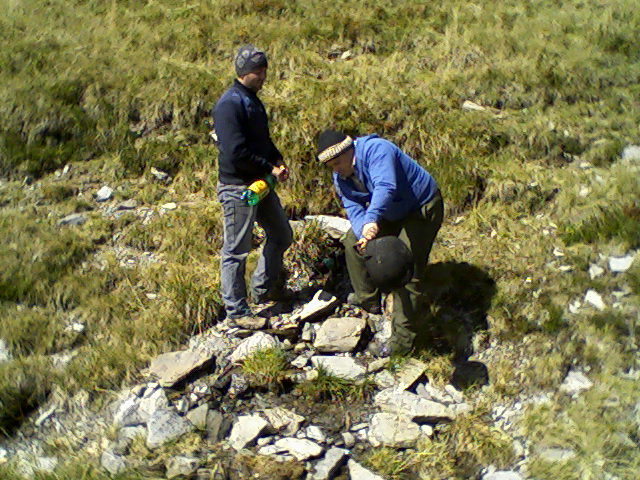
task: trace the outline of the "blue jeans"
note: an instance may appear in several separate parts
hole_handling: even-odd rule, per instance
[[[265,230],[266,240],[251,282],[254,296],[262,296],[269,292],[275,285],[281,272],[284,253],[291,244],[293,237],[291,227],[277,195],[273,190],[255,206],[249,206],[240,197],[247,187],[243,185],[232,185],[218,184],[218,197],[223,209],[224,221],[224,238],[221,253],[221,293],[228,318],[233,318],[252,314],[247,302],[247,291],[245,280],[246,259],[251,249],[254,220]]]

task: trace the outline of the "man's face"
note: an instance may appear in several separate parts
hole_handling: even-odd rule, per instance
[[[333,171],[337,173],[341,176],[345,178],[349,177],[354,173],[353,158],[353,149],[350,149],[345,152],[331,160],[327,161],[326,163]]]
[[[240,78],[241,83],[246,87],[255,92],[258,92],[262,87],[266,79],[267,75],[267,67],[262,67],[241,77]]]

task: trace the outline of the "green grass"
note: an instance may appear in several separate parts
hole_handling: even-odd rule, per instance
[[[25,411],[43,401],[52,385],[98,392],[135,381],[149,359],[213,324],[220,312],[218,254],[222,239],[220,209],[216,199],[217,150],[210,140],[208,110],[233,78],[232,57],[239,44],[252,41],[270,53],[269,78],[261,95],[270,114],[273,138],[291,167],[291,180],[277,189],[290,216],[342,213],[331,188],[330,173],[314,160],[316,133],[331,125],[356,136],[375,132],[397,143],[436,176],[450,214],[435,244],[430,288],[438,303],[429,315],[451,326],[487,319],[488,332],[477,332],[505,347],[489,360],[490,398],[509,399],[521,393],[556,389],[570,365],[590,366],[613,396],[625,397],[627,386],[615,376],[632,366],[637,342],[633,317],[640,293],[638,264],[623,274],[591,280],[586,270],[603,255],[619,255],[638,247],[638,170],[618,160],[624,146],[638,142],[640,79],[639,12],[631,0],[532,3],[508,0],[490,8],[463,0],[444,3],[364,1],[360,3],[281,0],[186,2],[175,0],[136,2],[0,0],[0,146],[0,337],[7,341],[16,359],[0,368],[2,429],[21,421]],[[616,448],[598,425],[593,442],[584,433],[596,425],[606,399],[591,394],[592,409],[578,410],[560,399],[540,424],[554,421],[563,428],[540,440],[554,444],[574,434],[578,459],[560,466],[534,463],[535,478],[577,478],[609,472],[623,479],[637,464],[625,447]],[[413,456],[384,451],[373,464],[393,477],[420,471],[425,478],[464,478],[466,464],[509,461],[499,455],[502,436],[481,426],[479,436],[451,431],[420,447]],[[322,258],[339,258],[339,248],[314,226],[298,231],[285,263],[319,285],[323,281]],[[116,188],[116,202],[130,197],[149,208],[176,201],[179,209],[152,217],[146,224],[132,214],[117,219],[103,217],[91,195],[104,183]],[[366,397],[368,388],[323,374],[299,388],[309,399],[337,401]],[[605,294],[630,286],[626,311],[567,313],[569,303],[592,287]],[[453,367],[449,354],[424,352],[432,381],[445,384]],[[153,252],[158,263],[124,269],[110,250],[124,245],[133,253]],[[52,375],[48,355],[73,349],[79,353],[64,371]],[[72,212],[85,212],[89,220],[82,227],[56,227],[57,220]],[[59,478],[103,478],[97,469],[59,470]],[[74,336],[64,329],[72,318],[87,325],[83,335]],[[150,173],[151,166],[169,172],[172,182],[158,182]],[[488,107],[483,113],[461,110],[465,99]],[[332,51],[351,51],[352,59],[329,58]],[[64,178],[51,174],[66,165],[73,167]],[[625,415],[610,420],[618,428]],[[569,414],[577,426],[562,423]]]
[[[283,349],[276,348],[264,350],[259,351],[245,359],[242,366],[242,370],[251,384],[257,387],[265,387],[269,389],[277,389],[281,387],[286,377],[288,363],[286,353]]]
[[[333,375],[327,372],[323,367],[317,368],[318,374],[317,378],[310,380],[306,380],[295,387],[300,395],[312,401],[338,401],[342,402],[355,401],[362,401],[368,398],[374,390],[374,385],[372,381],[367,379],[361,382],[357,382]]]

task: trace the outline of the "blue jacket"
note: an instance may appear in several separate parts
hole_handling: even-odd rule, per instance
[[[394,144],[373,134],[355,139],[355,174],[366,187],[367,193],[358,191],[353,180],[343,178],[334,172],[333,176],[334,184],[345,208],[353,230],[358,239],[362,237],[362,229],[365,224],[382,220],[395,221],[402,220],[410,213],[418,210],[421,206],[430,201],[438,190],[438,185],[432,176],[423,168]]]
[[[215,131],[218,138],[219,156],[218,160],[219,174],[219,181],[224,184],[231,184],[236,185],[249,184],[271,172],[272,168],[283,157],[270,138],[267,115],[263,104],[254,92],[235,80],[233,85],[222,95],[212,110]]]

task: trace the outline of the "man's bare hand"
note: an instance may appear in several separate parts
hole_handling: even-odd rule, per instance
[[[361,254],[363,254],[366,248],[366,246],[368,241],[366,238],[362,238],[358,240],[355,245],[356,250]]]
[[[364,239],[369,240],[373,240],[378,235],[379,231],[379,227],[377,223],[376,222],[372,222],[364,225],[362,234]]]
[[[278,182],[282,182],[286,181],[289,177],[289,172],[288,168],[285,164],[281,164],[273,167],[271,172],[276,178]]]

